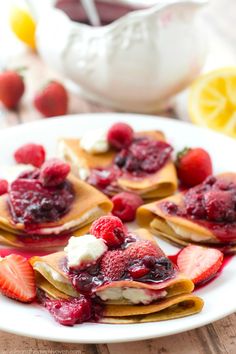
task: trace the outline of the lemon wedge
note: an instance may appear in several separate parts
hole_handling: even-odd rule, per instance
[[[11,8],[9,22],[10,22],[10,26],[13,32],[16,36],[19,39],[27,45],[34,49],[35,49],[35,31],[36,27],[35,22],[32,17],[28,10],[15,6]]]
[[[191,119],[195,124],[207,127],[229,135],[232,137],[236,137],[236,67],[226,67],[213,71],[201,76],[194,82],[190,88],[188,107],[189,115]]]

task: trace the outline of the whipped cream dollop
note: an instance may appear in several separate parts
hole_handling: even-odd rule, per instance
[[[108,249],[106,245],[102,239],[94,236],[90,234],[86,234],[86,235],[78,237],[72,236],[69,240],[68,245],[64,249],[67,255],[68,265],[69,267],[76,268],[82,267],[87,264],[92,264],[96,262]]]
[[[85,133],[82,137],[80,141],[80,145],[82,149],[83,149],[87,152],[93,154],[103,153],[108,151],[109,149],[109,144],[107,138],[107,131],[102,129],[98,129],[96,130],[92,130],[88,132]]]

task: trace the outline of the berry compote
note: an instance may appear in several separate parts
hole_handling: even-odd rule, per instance
[[[123,177],[131,179],[145,178],[149,175],[153,174],[162,168],[167,162],[170,159],[173,149],[167,142],[153,140],[146,137],[139,137],[134,139],[131,145],[117,153],[111,166],[104,168],[95,168],[91,170],[90,175],[86,181],[100,190],[108,196],[112,196],[122,191],[116,180]]]
[[[38,179],[38,175],[35,173],[31,173],[25,174],[16,180],[10,185],[9,192],[9,207],[14,223],[23,223],[26,227],[35,229],[35,226],[43,223],[54,222],[58,220],[68,212],[74,199],[74,192],[71,183],[67,180],[55,187],[44,187]]]
[[[130,174],[137,177],[142,177],[148,174],[154,173],[161,169],[169,159],[173,150],[171,146],[167,143],[162,141],[158,141],[152,140],[146,137],[134,139],[133,143],[127,148],[121,150],[117,155],[114,162],[122,171]]]
[[[162,207],[164,211],[170,214],[185,217],[211,230],[216,237],[222,242],[232,242],[236,240],[236,183],[227,178],[210,176],[202,183],[184,193],[183,203],[180,205],[170,202],[163,202]]]
[[[123,243],[119,248],[108,251],[94,264],[85,266],[81,269],[71,269],[65,264],[65,270],[68,274],[73,287],[80,293],[90,297],[94,295],[98,287],[109,284],[114,281],[119,281],[123,280],[143,282],[151,284],[165,281],[174,277],[176,273],[176,269],[173,263],[161,252],[160,253],[151,251],[144,255],[142,250],[144,242],[144,247],[146,241],[136,241],[135,235],[129,233],[126,237]],[[138,251],[136,257],[132,257],[129,251],[134,244],[135,242],[135,248],[137,248],[137,244],[140,244],[140,255]]]

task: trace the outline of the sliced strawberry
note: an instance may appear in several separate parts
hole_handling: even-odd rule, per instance
[[[125,271],[127,264],[127,259],[124,252],[120,250],[113,250],[111,251],[107,251],[104,255],[101,262],[101,269],[104,275],[110,279],[113,280],[120,280]]]
[[[218,271],[222,264],[223,258],[223,253],[217,249],[209,248],[193,245],[189,245],[182,250],[179,254],[177,259],[177,263],[179,270],[187,276],[196,284],[209,280],[216,275],[217,271]]]
[[[0,292],[4,295],[22,302],[31,302],[35,299],[36,295],[36,288],[33,268],[25,257],[16,254],[12,254],[0,260]]]

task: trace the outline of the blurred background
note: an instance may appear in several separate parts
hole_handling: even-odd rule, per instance
[[[78,27],[81,24],[77,21],[88,22],[94,19],[94,12],[86,13],[94,5],[94,1],[86,0],[81,2],[76,0],[53,1],[49,0],[35,1],[13,0],[6,1],[0,0],[0,62],[1,70],[16,70],[22,67],[25,86],[24,94],[12,110],[1,104],[0,127],[31,121],[46,116],[34,104],[35,95],[51,80],[55,80],[63,84],[68,92],[69,102],[66,112],[70,114],[103,111],[124,111],[156,114],[188,120],[236,136],[236,122],[228,124],[229,114],[223,121],[216,118],[213,124],[209,123],[207,115],[199,103],[203,94],[198,85],[190,102],[188,96],[192,81],[204,73],[208,73],[217,68],[221,70],[217,77],[222,82],[229,74],[225,68],[230,67],[234,68],[236,61],[236,33],[235,29],[236,13],[236,0],[211,0],[198,11],[197,19],[193,18],[190,9],[184,13],[182,8],[168,8],[161,10],[157,17],[146,17],[142,22],[145,29],[136,21],[136,29],[130,29],[132,18],[129,13],[127,19],[123,19],[122,25],[116,25],[117,20],[111,26],[116,27],[116,37],[105,35],[104,27],[88,28],[84,25],[80,29],[72,27],[76,22],[59,18],[49,9],[48,4],[55,3],[64,10],[74,6],[70,16],[75,15],[74,9],[82,6],[82,15],[76,18]],[[97,1],[97,12],[95,16],[100,14],[100,20],[116,19],[126,12],[149,6],[149,10],[156,6],[165,7],[171,1],[151,0],[146,2],[136,0],[122,1],[116,0],[110,1]],[[192,76],[188,73],[189,77],[181,77],[177,75],[176,62],[180,61],[181,69],[181,49],[183,64],[192,49],[189,47],[185,54],[183,45],[187,46],[185,36],[178,35],[185,29],[186,37],[192,35],[194,46],[206,41],[203,57],[193,70]],[[227,102],[221,113],[224,115],[230,104],[230,120],[235,107],[232,97],[226,97],[228,81],[216,89]],[[236,88],[236,71],[232,70],[230,74],[230,85]],[[202,78],[201,84],[210,87],[212,78]],[[171,77],[176,77],[176,83],[168,77],[168,65],[173,69]],[[167,47],[175,48],[176,60],[173,60],[173,53]],[[138,64],[135,70],[132,61],[136,56]],[[164,94],[155,98],[155,89]],[[119,43],[117,39],[123,32],[123,42]],[[96,57],[99,52],[99,65],[95,66]],[[147,33],[147,44],[141,35]],[[153,24],[152,35],[147,31]],[[187,28],[194,22],[194,29]],[[157,56],[150,64],[150,56],[155,58]],[[148,90],[149,97],[143,97]],[[129,44],[136,41],[135,47]],[[129,91],[124,88],[130,84]],[[186,29],[180,28],[183,23]],[[140,37],[136,36],[140,29]],[[36,29],[38,34],[36,39],[35,33]],[[176,32],[176,38],[172,35]]]

